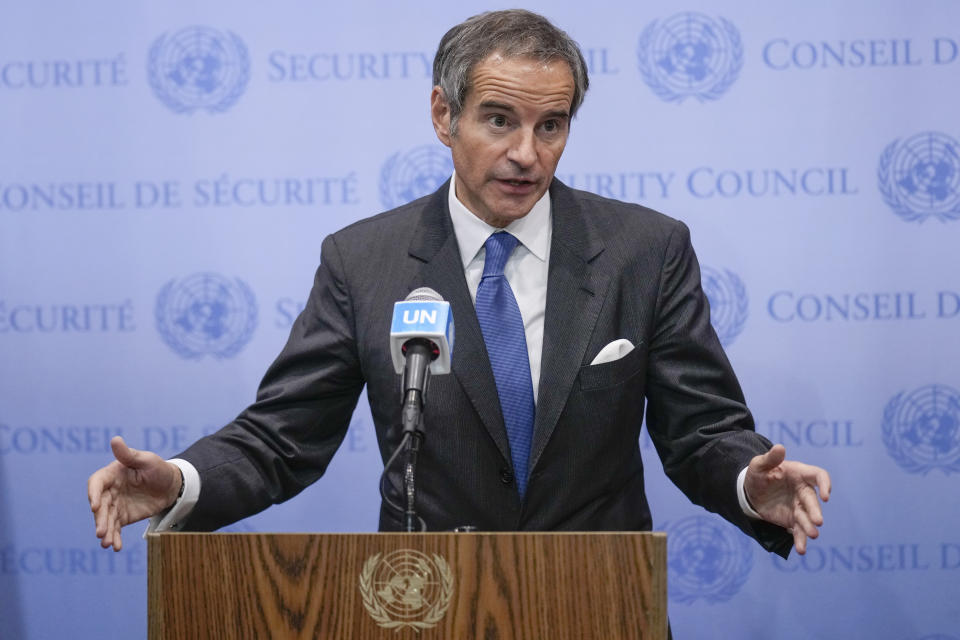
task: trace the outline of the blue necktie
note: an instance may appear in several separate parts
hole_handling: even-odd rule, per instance
[[[486,254],[483,274],[476,295],[476,312],[492,367],[510,447],[515,477],[520,497],[524,496],[527,484],[528,462],[531,446],[535,411],[532,383],[523,322],[515,296],[503,273],[505,262],[518,243],[518,239],[505,231],[491,234],[485,243]]]

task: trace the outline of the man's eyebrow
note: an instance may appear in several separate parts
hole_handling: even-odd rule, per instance
[[[495,101],[485,101],[480,104],[480,108],[493,109],[497,109],[512,112],[516,111],[512,106],[508,104]]]
[[[565,110],[556,110],[550,112],[545,115],[546,118],[550,118],[569,119],[569,112]]]
[[[483,109],[495,109],[514,113],[515,111],[514,107],[508,104],[495,101],[484,101],[479,106]],[[549,118],[569,119],[569,112],[566,110],[555,110],[547,113],[544,117]]]

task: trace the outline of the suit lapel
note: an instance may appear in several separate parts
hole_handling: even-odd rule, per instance
[[[603,245],[592,228],[591,222],[582,211],[571,190],[555,179],[551,187],[552,215],[552,233],[540,382],[529,469],[533,471],[552,434],[578,374],[606,292],[609,276],[601,272],[593,261],[603,250]]]
[[[450,181],[435,193],[425,207],[418,227],[414,232],[408,254],[420,262],[421,266],[409,284],[410,290],[423,285],[432,288],[450,303],[454,316],[454,339],[452,371],[473,405],[486,429],[506,460],[511,460],[509,445],[499,403],[495,381],[471,297],[465,281],[463,265],[450,218],[447,200]]]
[[[605,296],[609,277],[598,269],[593,261],[603,250],[603,245],[568,188],[555,179],[551,187],[552,215],[552,233],[540,381],[529,469],[533,471],[553,432],[577,376]],[[452,371],[476,410],[482,422],[505,459],[511,460],[509,444],[487,351],[464,276],[463,267],[447,204],[449,181],[426,204],[418,227],[414,232],[408,254],[422,264],[409,284],[410,289],[422,286],[431,287],[450,303],[454,314],[455,332]]]

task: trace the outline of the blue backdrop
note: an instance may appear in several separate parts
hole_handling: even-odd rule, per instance
[[[145,636],[145,525],[129,527],[121,554],[99,550],[85,496],[87,475],[108,461],[111,435],[167,456],[228,421],[249,401],[309,291],[322,237],[348,223],[429,192],[450,174],[450,155],[435,139],[429,119],[430,62],[445,29],[488,6],[473,2],[235,3],[8,3],[0,12],[0,597],[0,637],[56,638],[66,620],[74,638]],[[569,185],[656,208],[690,224],[714,318],[763,434],[786,445],[792,457],[829,468],[836,484],[821,537],[804,558],[775,559],[720,520],[694,507],[664,479],[649,441],[643,440],[655,523],[670,532],[670,615],[678,638],[959,638],[960,524],[956,478],[960,468],[960,259],[960,4],[946,0],[769,3],[691,2],[529,2],[581,42],[593,82],[557,174]],[[368,531],[376,528],[378,457],[368,412],[363,409],[325,477],[299,498],[234,526],[243,531]]]

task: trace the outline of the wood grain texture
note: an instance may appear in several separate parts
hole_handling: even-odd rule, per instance
[[[660,533],[227,534],[178,534],[149,535],[148,546],[149,637],[153,640],[243,638],[337,639],[412,638],[453,640],[626,639],[662,640],[666,638],[666,537]],[[444,558],[452,571],[453,585],[449,606],[435,627],[419,630],[411,628],[386,629],[379,626],[364,605],[360,577],[369,558],[407,549]]]

